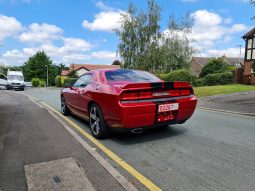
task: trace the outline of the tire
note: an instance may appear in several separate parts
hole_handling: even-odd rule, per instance
[[[109,130],[105,122],[102,112],[98,106],[97,104],[92,104],[90,108],[89,122],[92,135],[96,138],[99,139],[106,138],[109,134]]]
[[[64,96],[61,96],[61,113],[66,116],[68,116],[70,113],[70,111],[66,104]]]

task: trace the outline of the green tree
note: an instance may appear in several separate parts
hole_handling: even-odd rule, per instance
[[[160,28],[159,23],[161,15],[161,9],[157,3],[153,0],[148,0],[147,10],[139,10],[132,4],[129,5],[127,12],[122,14],[120,22],[121,26],[120,29],[114,29],[119,38],[118,52],[124,64],[124,68],[142,69],[155,72],[166,72],[177,69],[188,68],[194,51],[189,45],[189,41],[186,37],[187,33],[190,32],[191,23],[192,23],[190,16],[188,15],[177,20],[174,16],[170,16],[168,30],[168,32],[160,32]]]
[[[202,69],[201,74],[200,72],[200,77],[203,77],[209,74],[222,73],[227,71],[228,64],[227,66],[227,64],[224,60],[224,58],[212,58]]]
[[[46,81],[47,77],[47,70],[46,66],[48,66],[49,72],[49,84],[52,85],[54,84],[55,76],[56,76],[58,72],[56,67],[57,66],[53,65],[52,60],[48,57],[44,51],[39,51],[33,56],[29,57],[28,61],[22,66],[25,79],[26,80],[31,81],[33,77],[34,78],[37,78],[42,79]]]

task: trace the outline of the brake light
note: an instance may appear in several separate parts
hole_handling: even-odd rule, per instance
[[[177,96],[183,96],[190,95],[191,94],[191,90],[187,89],[188,90],[171,90],[170,92],[170,96],[176,97]]]
[[[152,92],[139,92],[139,99],[148,99],[152,98]]]
[[[174,88],[186,88],[191,87],[190,83],[188,82],[174,82]]]
[[[125,93],[121,95],[121,100],[134,100],[138,99],[138,93]]]

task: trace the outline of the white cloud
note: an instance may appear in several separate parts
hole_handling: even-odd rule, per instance
[[[232,22],[232,21],[231,17],[228,17],[228,18],[224,20],[221,16],[215,13],[207,11],[208,10],[199,10],[191,14],[194,20],[194,25],[192,28],[192,32],[188,36],[191,42],[191,45],[196,49],[203,52],[211,48],[217,43],[228,43],[233,39],[233,35],[240,32],[247,30],[247,26],[243,24],[233,24],[232,26],[228,27],[224,24],[228,23]]]
[[[60,51],[64,52],[73,51],[71,52],[79,51],[77,52],[82,51],[86,51],[91,49],[92,47],[92,45],[84,40],[83,39],[75,38],[65,38],[63,39],[64,43],[64,46],[60,48]]]
[[[51,25],[46,23],[41,24],[41,25],[37,23],[34,23],[30,25],[28,30],[27,31],[22,33],[19,37],[19,40],[22,42],[35,43],[43,43],[47,42],[61,38],[61,33],[63,33],[63,30],[55,25]]]
[[[118,28],[120,27],[120,23],[119,23],[121,16],[122,11],[103,11],[95,15],[95,18],[93,22],[89,22],[88,20],[84,20],[82,23],[82,25],[83,27],[88,29],[92,31],[106,31],[111,32],[113,29]]]
[[[107,11],[111,11],[118,10],[114,8],[106,5],[101,1],[99,1],[96,3],[96,7],[102,10]]]
[[[204,52],[203,55],[203,56],[212,57],[220,57],[224,55],[226,55],[228,57],[234,57],[239,58],[240,54],[240,48],[236,47],[237,48],[229,48],[222,50],[224,49],[210,49]],[[243,47],[241,50],[241,57],[242,59],[244,57],[244,53],[245,51]]]
[[[6,38],[14,35],[22,29],[22,26],[20,22],[18,21],[13,17],[8,17],[4,15],[1,15],[0,13],[0,41],[4,40]]]
[[[24,54],[18,50],[16,49],[12,49],[14,50],[7,51],[1,56],[4,58],[8,58],[19,59],[23,59],[24,58]]]
[[[236,24],[232,25],[232,26],[229,31],[231,33],[236,33],[246,31],[248,30],[248,27],[246,25],[242,24]]]
[[[91,55],[94,59],[95,58],[103,60],[110,60],[114,61],[112,60],[117,59],[117,57],[116,52],[110,51],[97,51],[99,52],[95,52],[91,53]]]

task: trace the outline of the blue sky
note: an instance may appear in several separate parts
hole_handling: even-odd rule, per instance
[[[13,65],[21,65],[38,50],[44,50],[53,60],[55,64],[62,63],[68,65],[74,63],[111,64],[117,57],[116,52],[118,39],[112,29],[118,27],[118,21],[120,13],[126,10],[130,1],[120,0],[49,0],[0,0],[0,64]],[[242,55],[244,52],[244,42],[240,37],[255,26],[255,20],[249,19],[255,15],[255,6],[250,5],[246,0],[155,0],[162,8],[160,25],[162,32],[166,30],[169,15],[173,13],[177,16],[183,15],[188,11],[194,19],[194,25],[188,39],[192,41],[191,45],[199,51],[198,56],[220,56],[224,55],[238,57],[239,53],[238,45],[242,44]],[[145,9],[147,5],[147,0],[132,1],[138,8]]]

